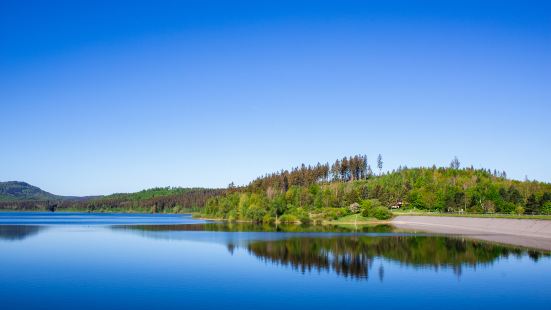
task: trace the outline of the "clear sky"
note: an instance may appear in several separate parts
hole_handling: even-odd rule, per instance
[[[244,185],[258,175],[301,164],[331,161],[346,155],[367,154],[372,165],[380,152],[388,169],[404,166],[447,165],[455,155],[463,164],[507,171],[510,177],[551,181],[551,6],[549,1],[331,1],[136,1],[0,1],[0,9],[0,131],[3,135],[0,151],[0,181],[22,180],[59,195],[86,195],[133,191],[156,186],[192,186],[223,187],[232,181]]]

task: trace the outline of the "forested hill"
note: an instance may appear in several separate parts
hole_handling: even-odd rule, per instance
[[[534,181],[521,181],[508,179],[504,171],[477,169],[471,167],[461,168],[458,160],[454,159],[448,167],[399,168],[390,172],[383,172],[383,161],[381,155],[377,159],[373,170],[369,164],[365,155],[357,155],[337,160],[331,164],[302,165],[290,170],[285,170],[260,177],[243,187],[236,187],[232,184],[226,189],[160,187],[137,192],[85,198],[56,196],[23,182],[0,182],[0,209],[19,210],[47,210],[103,212],[130,212],[175,213],[199,210],[210,217],[261,222],[283,221],[290,222],[302,222],[330,220],[361,213],[365,217],[387,218],[391,216],[389,208],[399,206],[401,210],[410,209],[444,212],[520,214],[551,214],[551,184]]]
[[[24,182],[12,181],[6,182],[0,182],[0,201],[19,201],[30,200],[34,201],[45,200],[56,200],[61,199],[63,197],[52,194],[41,189],[37,187]]]
[[[10,183],[25,184],[24,189],[9,187],[11,195],[3,195],[0,201],[0,209],[7,210],[38,211],[74,211],[97,212],[133,212],[156,213],[173,213],[188,212],[203,207],[208,199],[216,195],[222,194],[225,190],[221,189],[191,188],[184,188],[162,187],[149,189],[133,193],[119,193],[106,196],[74,197],[58,196],[42,191],[38,188],[22,182],[6,182]],[[26,194],[13,195],[24,191]]]
[[[189,212],[203,207],[208,199],[217,195],[221,195],[227,190],[223,189],[197,188],[159,187],[132,193],[122,193],[105,196],[94,199],[76,202],[70,202],[64,201],[59,206],[60,209],[68,209],[85,210],[91,212],[132,212],[155,213],[176,213]]]
[[[204,212],[210,216],[239,220],[270,221],[277,219],[287,221],[303,221],[335,219],[355,213],[361,213],[365,216],[384,218],[390,216],[388,211],[389,207],[444,212],[524,214],[551,214],[551,184],[534,181],[521,181],[508,179],[505,172],[485,169],[461,168],[458,160],[454,158],[449,167],[402,168],[386,173],[382,173],[383,160],[380,155],[376,163],[378,173],[374,173],[365,156],[356,155],[336,161],[332,164],[303,165],[299,167],[263,176],[242,188],[231,188],[227,195],[210,199]]]

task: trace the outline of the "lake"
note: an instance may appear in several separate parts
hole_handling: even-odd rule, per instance
[[[508,246],[461,237],[398,231],[390,226],[338,227],[264,226],[218,223],[196,220],[186,215],[147,215],[60,213],[0,213],[0,309],[203,309],[224,308],[247,309],[313,309],[373,307],[427,309],[438,307],[448,309],[486,309],[551,308],[551,258],[549,252]]]

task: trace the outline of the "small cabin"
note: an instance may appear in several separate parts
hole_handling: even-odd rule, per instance
[[[392,209],[400,209],[402,207],[403,203],[402,201],[398,201],[397,203],[389,207]]]

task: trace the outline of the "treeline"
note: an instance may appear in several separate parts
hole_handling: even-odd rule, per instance
[[[428,168],[404,169],[372,180],[369,187],[374,196],[387,204],[393,201],[402,201],[405,208],[411,208],[442,212],[494,213],[511,214],[551,214],[551,184],[534,181],[520,181],[507,179],[503,173],[482,169],[465,168],[461,169],[432,167]]]
[[[302,164],[300,167],[295,167],[290,170],[285,170],[260,177],[251,182],[248,187],[251,190],[266,190],[270,188],[277,190],[287,191],[290,186],[309,186],[313,184],[330,182],[331,181],[350,181],[367,179],[373,175],[371,167],[368,163],[366,155],[354,155],[356,156],[344,157],[340,160],[338,159],[332,164],[327,163],[323,164],[318,163],[314,166]],[[382,158],[379,154],[379,162],[382,169]]]
[[[0,201],[0,210],[17,211],[52,211],[62,200],[34,200]]]
[[[279,221],[284,222],[306,222],[336,219],[352,214],[360,213],[365,216],[373,216],[388,217],[388,207],[442,212],[525,214],[551,214],[551,184],[534,181],[519,181],[507,179],[505,172],[461,167],[456,157],[447,168],[441,167],[413,168],[401,167],[388,173],[382,173],[382,156],[377,159],[378,175],[373,175],[365,156],[358,155],[336,161],[333,165],[300,166],[289,171],[283,171],[258,178],[245,187],[239,188],[232,188],[224,195],[214,197],[208,200],[205,210],[206,216],[236,220],[263,222]]]
[[[178,213],[195,211],[204,206],[207,200],[213,197],[224,193],[225,189],[185,188],[175,188],[165,187],[145,190],[136,193],[122,194],[116,194],[88,199],[78,200],[61,200],[27,201],[0,202],[0,209],[9,210],[40,211],[73,211],[96,212],[133,212],[156,213]]]

